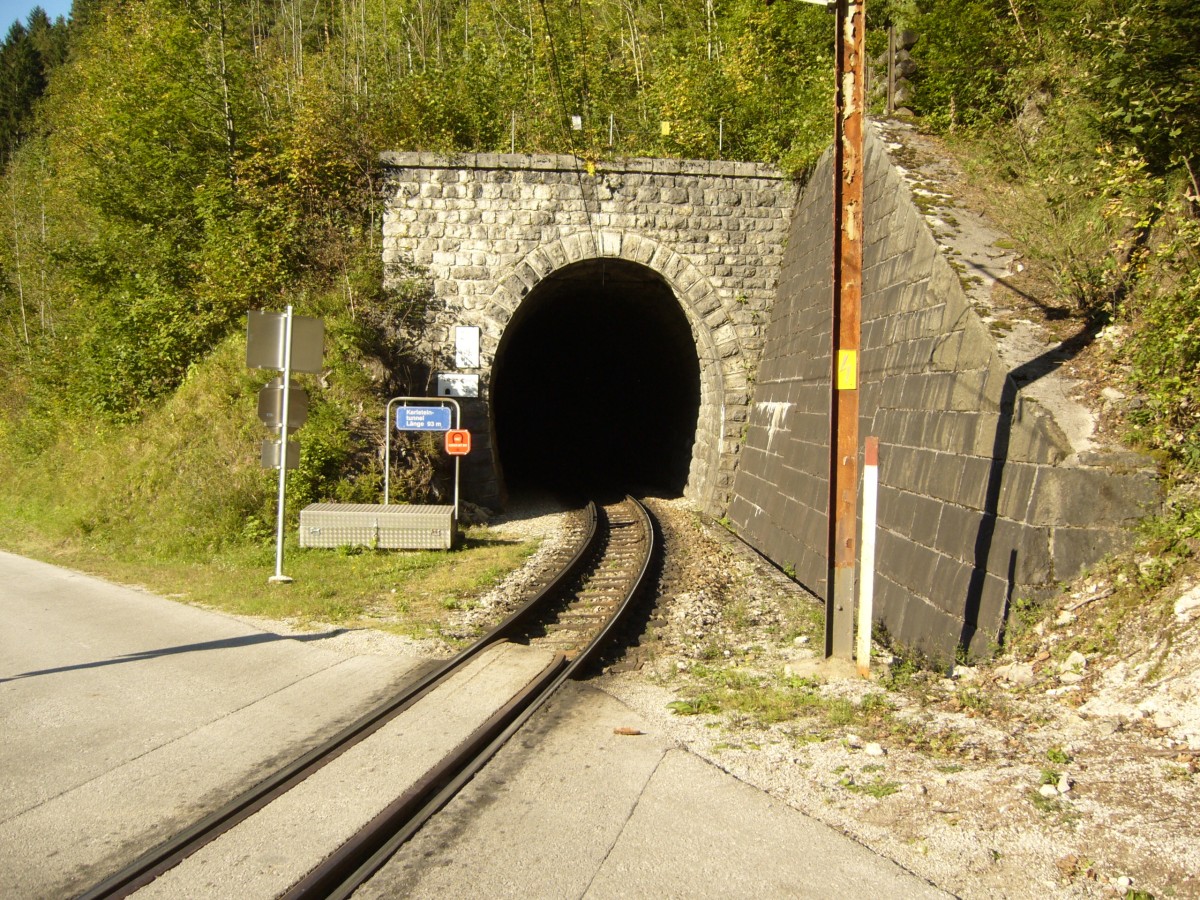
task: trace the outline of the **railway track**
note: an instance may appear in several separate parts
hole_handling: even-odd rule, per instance
[[[443,756],[338,846],[320,850],[320,863],[267,895],[291,898],[345,897],[371,877],[402,844],[451,799],[567,678],[575,676],[593,659],[642,588],[657,548],[654,527],[646,508],[630,496],[621,501],[599,508],[594,502],[585,509],[579,545],[543,587],[511,615],[459,655],[432,669],[410,686],[321,745],[81,895],[84,900],[129,896],[145,888],[153,895],[160,876],[178,876],[183,861],[219,846],[219,838],[235,830],[251,830],[285,804],[290,791],[298,794],[307,781],[345,755],[349,759],[381,738],[388,726],[418,713],[421,701],[508,656],[536,663],[530,677],[520,676],[522,687]]]

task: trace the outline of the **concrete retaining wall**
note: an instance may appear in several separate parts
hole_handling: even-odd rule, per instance
[[[876,617],[899,643],[948,660],[963,648],[973,655],[987,654],[1000,638],[1012,599],[1046,592],[1130,539],[1129,525],[1155,508],[1159,494],[1146,460],[1126,452],[1076,452],[1050,414],[1017,390],[1049,369],[1036,358],[1013,370],[1001,362],[992,336],[968,302],[955,271],[944,256],[874,131],[868,133],[860,419],[861,435],[878,435],[881,445]],[[745,443],[727,517],[744,538],[818,594],[825,592],[829,421],[832,194],[832,161],[828,155],[814,172],[798,202],[751,405]]]

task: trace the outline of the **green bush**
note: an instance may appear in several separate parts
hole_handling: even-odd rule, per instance
[[[1016,61],[1014,25],[1008,11],[1008,4],[989,0],[935,0],[916,3],[916,14],[907,18],[906,24],[918,32],[919,40],[911,53],[916,64],[914,110],[934,129],[943,129],[959,126],[976,126],[1002,118],[1008,110],[1005,93],[1005,77]]]
[[[1200,470],[1200,222],[1185,213],[1182,200],[1175,202],[1164,221],[1168,236],[1149,257],[1141,291],[1134,297],[1128,314],[1133,326],[1126,354],[1132,366],[1131,379],[1143,402],[1130,413],[1134,438],[1147,446],[1161,450],[1193,471]]]
[[[6,469],[0,479],[0,491],[7,516],[33,522],[44,531],[137,556],[198,558],[243,538],[249,520],[266,515],[270,501],[269,484],[258,464],[255,380],[244,366],[244,340],[226,340],[210,357],[192,366],[178,392],[136,424],[118,424],[78,416],[63,420],[52,444],[41,449],[38,458]],[[7,444],[11,430],[0,434]]]

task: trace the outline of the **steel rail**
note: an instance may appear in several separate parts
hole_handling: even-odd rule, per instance
[[[415,703],[489,646],[519,633],[539,614],[543,605],[561,592],[585,567],[594,553],[601,535],[596,504],[592,501],[585,509],[585,537],[565,565],[530,599],[473,644],[454,657],[436,665],[396,695],[316,747],[166,841],[154,847],[79,896],[78,900],[104,900],[127,897],[244,820],[379,729]]]
[[[459,792],[549,699],[566,680],[575,676],[596,657],[606,640],[645,585],[646,576],[659,549],[657,535],[647,508],[631,496],[624,501],[632,504],[645,536],[644,549],[636,574],[617,606],[583,649],[568,660],[562,656],[525,690],[469,737],[429,775],[370,822],[321,865],[284,895],[282,900],[343,900],[372,877],[396,851]]]

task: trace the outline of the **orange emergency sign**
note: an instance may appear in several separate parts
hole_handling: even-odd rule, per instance
[[[446,432],[445,437],[445,448],[447,453],[451,455],[460,456],[469,454],[471,447],[471,436],[469,431],[465,429],[451,429]]]

